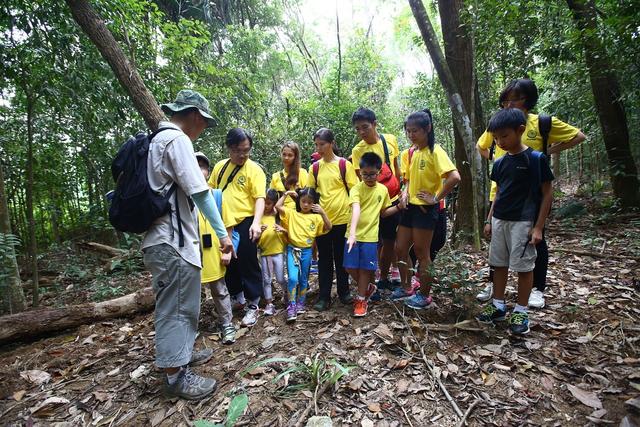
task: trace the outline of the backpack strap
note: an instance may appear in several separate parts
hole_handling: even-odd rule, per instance
[[[489,159],[487,160],[493,161],[496,147],[496,143],[495,138],[492,142],[492,143],[489,150]]]
[[[539,188],[541,184],[541,166],[543,153],[532,149],[531,156],[532,161],[530,167],[532,170],[534,178],[535,188]]]
[[[221,191],[224,192],[228,186],[233,180],[241,168],[241,166],[237,165],[236,165],[234,169],[231,173],[227,179],[227,181],[223,188],[222,187]],[[228,161],[224,164],[217,177],[217,183],[216,187],[220,188],[220,184],[223,176],[230,163],[230,160],[226,160]]]
[[[184,235],[182,230],[182,226],[178,197],[178,193],[176,190],[174,193],[174,200],[176,211],[176,217],[178,224],[179,246],[180,248],[184,247]],[[175,185],[175,182],[172,187],[172,189]]]
[[[282,169],[279,173],[282,184],[285,192],[287,191],[287,189],[285,183],[285,176],[283,171]]]
[[[385,163],[391,168],[390,158],[389,153],[388,146],[385,138],[383,134],[378,134],[382,142],[383,147],[384,151],[385,159]]]
[[[548,140],[552,125],[552,117],[549,115],[540,114],[538,117],[538,130],[542,137],[543,143],[543,148],[542,153],[547,155]]]
[[[347,193],[348,196],[349,194],[349,188],[346,179],[346,166],[347,160],[344,158],[340,157],[339,160],[339,167],[342,180]]]
[[[318,187],[318,183],[319,165],[319,161],[320,160],[316,161],[312,164],[312,173],[314,177],[316,189]]]

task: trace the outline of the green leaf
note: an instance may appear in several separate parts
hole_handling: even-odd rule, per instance
[[[222,424],[216,423],[211,422],[207,420],[196,420],[194,423],[194,427],[224,427]]]
[[[589,297],[587,302],[588,302],[589,305],[596,305],[598,302],[597,298],[593,297]]]
[[[241,417],[244,413],[244,412],[248,405],[248,396],[244,393],[234,397],[230,404],[228,411],[227,419],[225,423],[225,427],[233,427],[240,416]]]

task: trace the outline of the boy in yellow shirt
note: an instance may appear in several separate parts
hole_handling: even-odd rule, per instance
[[[350,191],[350,202],[352,210],[351,220],[347,235],[344,253],[344,267],[358,285],[358,293],[355,298],[353,316],[362,317],[367,314],[369,298],[374,294],[377,288],[373,282],[377,265],[378,230],[381,216],[388,217],[399,212],[397,206],[391,206],[391,201],[387,189],[384,185],[376,181],[382,167],[382,160],[376,153],[368,152],[362,155],[359,162],[360,175],[363,181],[355,185]]]

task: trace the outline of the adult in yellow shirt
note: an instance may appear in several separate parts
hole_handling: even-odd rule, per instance
[[[269,188],[278,191],[280,195],[284,194],[287,190],[294,190],[306,187],[308,179],[308,174],[306,170],[301,167],[300,149],[297,143],[289,141],[284,143],[281,149],[281,157],[283,169],[272,174],[272,176]],[[291,198],[285,198],[285,207],[295,209],[295,201]]]
[[[335,266],[337,292],[340,300],[343,304],[351,304],[353,300],[350,293],[347,273],[343,266],[343,257],[347,224],[350,218],[349,189],[354,187],[359,181],[352,164],[336,155],[337,147],[333,132],[326,128],[321,128],[313,136],[317,152],[321,155],[321,159],[317,162],[318,174],[316,179],[313,172],[313,164],[309,167],[308,187],[316,189],[320,194],[320,205],[326,213],[332,225],[331,231],[317,238],[316,242],[318,249],[318,268],[319,298],[313,309],[320,311],[326,310],[331,302],[331,291]],[[341,162],[344,166],[344,179],[340,169]]]
[[[362,140],[352,149],[352,161],[357,173],[359,173],[359,163],[363,154],[369,152],[375,153],[386,163],[384,144],[386,142],[389,159],[389,166],[400,183],[402,177],[399,162],[399,149],[397,139],[393,134],[379,134],[377,130],[377,121],[375,113],[371,110],[366,108],[359,108],[352,116],[352,123],[357,134]],[[392,285],[388,278],[391,264],[395,262],[395,252],[394,248],[399,220],[399,213],[381,219],[379,226],[379,238],[382,243],[379,256],[380,278],[378,284],[379,288],[392,289]],[[398,203],[398,196],[394,196],[391,201],[394,206]]]
[[[232,298],[232,302],[237,306],[244,306],[246,296],[248,308],[242,321],[243,326],[251,326],[256,323],[258,315],[258,303],[263,293],[262,286],[262,274],[257,255],[257,243],[261,234],[261,219],[264,211],[266,184],[266,177],[261,167],[249,158],[253,142],[252,138],[246,130],[239,128],[233,128],[227,134],[225,143],[229,154],[229,158],[218,162],[214,167],[209,182],[209,187],[222,189],[224,202],[222,216],[227,228],[233,227],[240,237],[237,253],[237,258],[233,258],[229,264],[225,276],[225,280]]]
[[[529,112],[535,108],[539,97],[537,87],[531,79],[514,79],[502,91],[499,98],[501,108],[518,108],[527,115],[527,121],[525,131],[522,137],[522,142],[536,151],[543,151],[543,140],[539,130],[539,116]],[[550,133],[547,142],[548,149],[546,154],[551,155],[572,148],[585,140],[586,136],[578,129],[552,116]],[[548,248],[544,233],[542,241],[536,245],[537,255],[534,273],[534,286],[529,299],[529,306],[535,308],[543,308],[545,304],[544,294],[548,265]],[[494,137],[486,130],[477,142],[477,148],[482,157],[490,160],[490,152]],[[487,301],[492,297],[493,289],[492,279],[494,270],[490,266],[490,282],[476,297],[482,301]],[[506,153],[496,145],[493,160],[500,158]],[[494,199],[496,192],[496,184],[491,182],[490,201]]]
[[[404,125],[407,136],[417,149],[413,153],[408,171],[409,183],[402,194],[399,206],[402,209],[396,244],[396,248],[402,282],[402,286],[395,289],[391,296],[391,300],[405,300],[405,305],[415,309],[425,308],[431,304],[430,290],[432,279],[428,269],[431,263],[430,250],[434,232],[438,220],[440,200],[445,198],[460,181],[460,175],[444,150],[435,140],[431,115],[423,110],[408,115]],[[409,263],[409,250],[412,245],[417,256],[421,287],[416,292],[411,285],[407,267]]]

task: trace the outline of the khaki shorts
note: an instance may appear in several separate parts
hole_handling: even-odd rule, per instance
[[[517,272],[528,272],[534,270],[537,253],[534,245],[529,244],[530,237],[529,234],[533,225],[532,221],[510,221],[498,219],[494,217],[492,221],[491,240],[489,252],[489,262],[491,266],[498,267],[507,267],[511,270]]]

